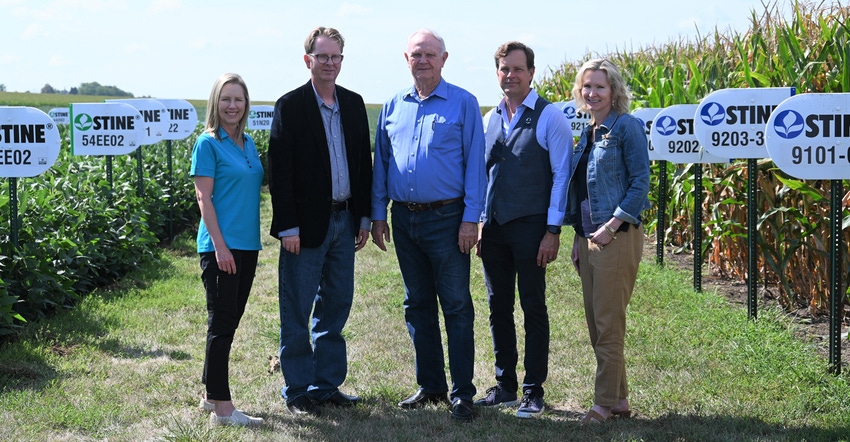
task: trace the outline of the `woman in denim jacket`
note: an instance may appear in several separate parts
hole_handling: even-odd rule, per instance
[[[627,307],[635,284],[638,267],[642,254],[644,235],[640,214],[649,207],[649,161],[645,131],[640,121],[629,114],[629,91],[617,67],[607,60],[595,59],[585,63],[579,70],[572,93],[578,108],[592,115],[591,122],[584,130],[574,150],[567,196],[566,224],[574,226],[576,234],[571,257],[581,278],[585,312],[591,342],[597,361],[593,406],[583,418],[581,423],[602,422],[612,417],[631,417],[624,359],[624,343]]]

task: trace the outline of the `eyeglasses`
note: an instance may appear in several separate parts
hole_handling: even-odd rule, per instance
[[[330,56],[326,54],[311,54],[307,54],[313,57],[320,63],[325,64],[331,61],[335,64],[340,64],[344,57],[342,54],[336,54]]]

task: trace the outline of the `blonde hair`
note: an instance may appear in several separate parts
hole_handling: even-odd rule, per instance
[[[306,54],[311,54],[314,49],[315,42],[318,37],[326,37],[338,43],[341,52],[343,51],[344,45],[344,39],[336,28],[315,27],[308,35],[305,41],[304,46]]]
[[[572,90],[572,94],[576,104],[576,108],[580,111],[587,111],[587,105],[582,96],[583,81],[586,71],[600,71],[604,72],[611,87],[612,96],[611,97],[613,110],[620,114],[627,114],[630,110],[630,92],[620,71],[612,62],[606,59],[594,59],[588,61],[583,64],[577,73],[574,86]]]
[[[235,83],[242,87],[245,97],[245,109],[243,115],[238,124],[237,129],[237,136],[244,134],[250,110],[250,100],[247,86],[242,78],[238,74],[232,73],[224,73],[215,82],[210,95],[207,106],[207,115],[205,128],[205,132],[209,132],[217,139],[219,139],[219,129],[221,125],[220,113],[218,103],[220,99],[222,90],[224,86],[230,83]]]

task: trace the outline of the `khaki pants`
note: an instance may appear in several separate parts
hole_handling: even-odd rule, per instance
[[[644,231],[642,226],[636,228],[632,226],[625,232],[617,232],[617,239],[602,248],[592,243],[586,238],[577,235],[579,266],[584,302],[585,313],[590,339],[597,361],[594,395],[594,403],[601,406],[610,407],[618,405],[620,399],[626,398],[628,394],[624,356],[624,344],[626,321],[626,310],[634,288],[639,263],[641,259],[644,239]]]

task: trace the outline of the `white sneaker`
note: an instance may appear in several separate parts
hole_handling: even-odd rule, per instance
[[[214,411],[215,409],[215,404],[206,400],[204,397],[201,397],[199,405],[199,409],[203,411]]]
[[[238,410],[234,410],[231,416],[217,416],[214,411],[210,413],[210,426],[223,426],[227,425],[234,426],[241,426],[260,425],[265,421],[261,418],[248,416]]]

